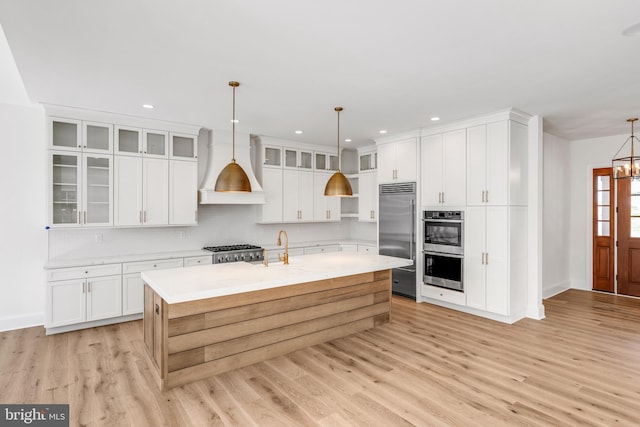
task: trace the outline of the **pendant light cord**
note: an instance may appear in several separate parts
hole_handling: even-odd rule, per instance
[[[344,109],[341,107],[336,107],[335,110],[338,114],[337,125],[337,139],[338,159],[338,172],[342,171],[341,170],[340,155],[340,112]]]
[[[237,84],[232,84],[233,89],[232,112],[232,162],[236,163],[235,154],[235,122],[236,124],[235,115],[235,93]]]

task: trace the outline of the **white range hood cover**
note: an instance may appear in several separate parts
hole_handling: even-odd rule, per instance
[[[264,192],[255,175],[252,166],[250,148],[250,135],[236,132],[235,145],[235,157],[237,162],[247,174],[251,184],[252,191],[248,193],[238,193],[216,192],[214,189],[217,178],[222,169],[232,160],[232,133],[228,131],[219,130],[210,132],[208,147],[207,166],[199,193],[199,204],[265,204]]]

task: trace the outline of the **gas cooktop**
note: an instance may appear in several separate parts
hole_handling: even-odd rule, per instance
[[[250,262],[261,261],[264,259],[262,248],[258,246],[249,244],[238,244],[234,245],[212,246],[202,248],[215,253],[213,254],[213,264],[241,261],[246,261]]]

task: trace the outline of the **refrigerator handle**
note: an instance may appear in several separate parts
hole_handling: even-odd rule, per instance
[[[411,215],[410,228],[411,226],[410,235],[410,256],[413,261],[415,261],[415,255],[413,245],[414,247],[415,237],[415,200],[411,198],[410,202],[411,210]]]

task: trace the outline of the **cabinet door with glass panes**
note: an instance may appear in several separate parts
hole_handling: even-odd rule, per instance
[[[177,160],[186,160],[197,161],[197,137],[198,136],[171,132],[170,135],[170,158]]]
[[[339,169],[339,165],[338,156],[326,153],[315,152],[315,169],[323,171],[323,170],[336,171]]]
[[[122,155],[132,155],[139,156],[143,154],[143,139],[142,137],[143,133],[141,128],[130,127],[119,125],[115,125],[114,130],[114,153]]]
[[[113,202],[112,195],[113,170],[112,166],[113,157],[109,155],[103,155],[87,153],[86,154],[66,152],[50,151],[50,186],[49,190],[50,210],[49,220],[52,227],[106,226],[113,224],[112,215]]]
[[[110,124],[55,117],[49,117],[48,121],[49,129],[49,148],[57,150],[78,151],[109,154],[113,152],[113,126]]]
[[[294,168],[311,170],[313,167],[313,155],[312,151],[302,150],[290,148],[284,148],[284,168]]]
[[[169,157],[169,133],[164,131],[152,130],[144,129],[142,134],[143,138],[142,142],[143,146],[143,156],[146,157],[163,158],[165,159]]]

